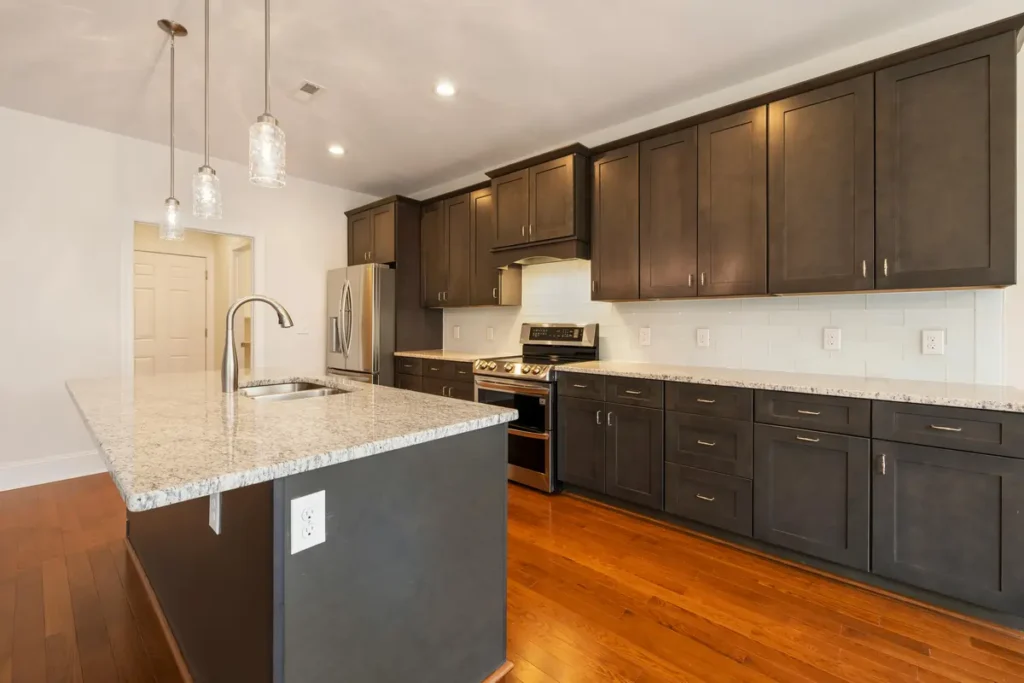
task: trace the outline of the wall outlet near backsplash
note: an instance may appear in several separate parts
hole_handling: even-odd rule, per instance
[[[944,355],[945,351],[945,330],[922,330],[922,355]]]
[[[460,339],[461,335],[461,328],[459,325],[455,325],[454,327],[453,325],[453,338],[456,339]]]
[[[710,347],[710,341],[711,337],[709,328],[698,328],[696,331],[696,342],[698,347],[705,348]]]
[[[651,327],[641,327],[639,331],[639,342],[640,346],[651,346]]]
[[[837,328],[825,328],[823,334],[823,349],[830,351],[837,351],[841,350],[841,329]]]

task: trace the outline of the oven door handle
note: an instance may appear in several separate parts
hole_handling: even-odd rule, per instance
[[[546,398],[552,394],[546,384],[543,386],[536,386],[525,382],[521,383],[502,382],[486,380],[477,378],[474,383],[477,388],[502,392],[506,393],[527,395]]]
[[[550,437],[550,433],[541,433],[521,430],[513,428],[508,428],[508,433],[512,435],[539,440],[549,441]]]

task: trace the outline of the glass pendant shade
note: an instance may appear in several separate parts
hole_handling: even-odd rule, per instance
[[[201,166],[193,176],[192,186],[193,190],[193,213],[197,218],[214,219],[222,219],[222,207],[220,185],[216,172],[210,166]]]
[[[277,188],[285,186],[286,171],[285,154],[285,133],[277,124],[277,120],[268,114],[263,114],[249,129],[249,176],[252,183],[262,187]]]
[[[179,201],[171,196],[165,202],[165,208],[160,222],[159,231],[159,236],[161,240],[179,241],[184,239],[184,228],[181,222],[181,214]]]

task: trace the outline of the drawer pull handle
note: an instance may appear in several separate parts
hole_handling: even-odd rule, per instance
[[[814,438],[797,435],[796,438],[798,440],[813,443],[817,443],[821,440],[818,438]]]
[[[961,432],[963,428],[957,427],[951,427],[931,424],[930,428],[941,431],[954,432]]]
[[[820,415],[820,411],[812,411],[808,410],[798,409],[797,413],[805,415],[816,416]]]
[[[717,403],[715,399],[713,399],[697,398],[696,401],[700,403],[711,404]]]
[[[713,496],[709,497],[701,494],[696,494],[696,498],[700,499],[700,500],[709,502],[713,502],[715,501],[715,497]]]
[[[716,442],[708,442],[701,440],[697,440],[697,444],[702,446],[709,447],[714,447],[716,444]]]
[[[601,411],[599,410],[597,411],[596,412],[596,422],[597,426],[602,424],[601,419]]]
[[[587,385],[583,384],[573,384],[573,387],[576,388],[587,388]]]
[[[633,390],[626,390],[625,394],[634,395],[641,395],[643,391]]]

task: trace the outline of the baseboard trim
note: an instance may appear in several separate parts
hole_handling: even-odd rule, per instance
[[[4,463],[0,463],[0,491],[16,489],[105,472],[106,468],[98,452],[94,450],[90,450]]]

